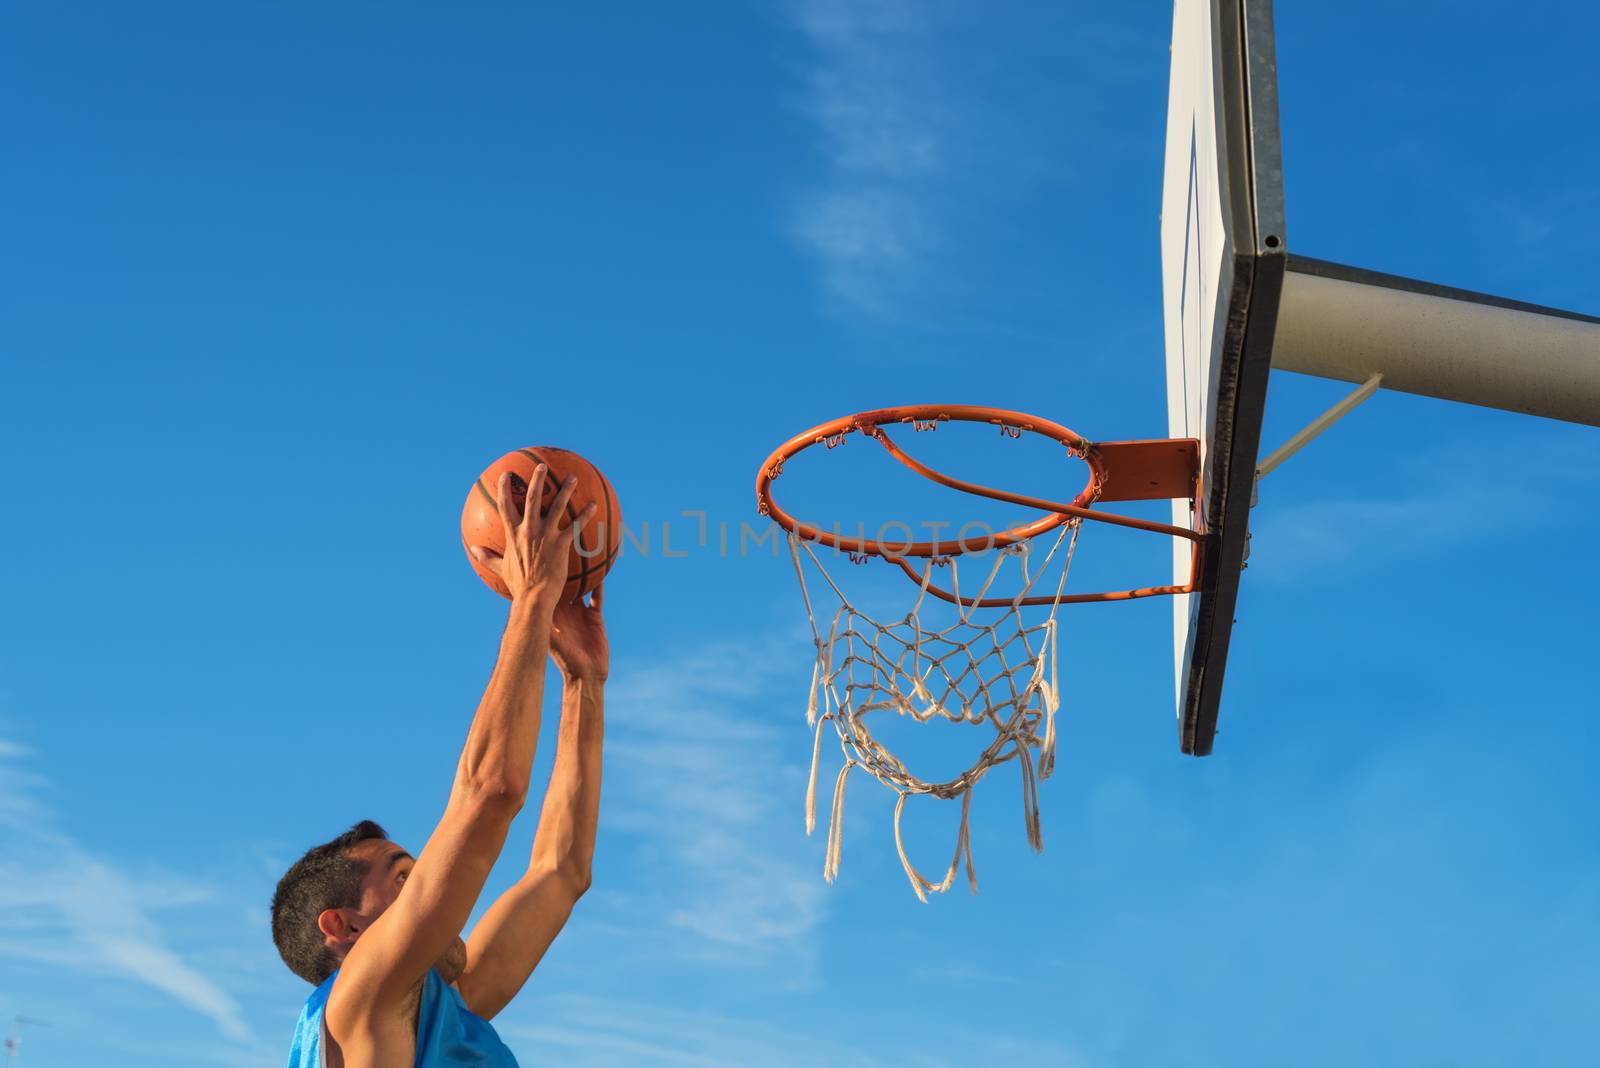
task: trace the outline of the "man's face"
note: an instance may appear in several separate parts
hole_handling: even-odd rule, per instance
[[[347,854],[366,865],[368,870],[361,884],[360,902],[357,908],[338,910],[345,922],[343,937],[328,936],[330,948],[341,956],[346,955],[364,930],[374,922],[398,899],[415,862],[409,853],[393,842],[370,838],[352,847]],[[465,968],[466,952],[464,943],[458,938],[433,965],[448,984],[453,982]]]
[[[362,881],[360,900],[357,911],[370,921],[376,919],[397,899],[415,861],[408,852],[393,842],[380,839],[370,839],[359,843],[349,850],[349,856],[365,864],[369,870]]]

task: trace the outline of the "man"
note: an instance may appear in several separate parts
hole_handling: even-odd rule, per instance
[[[599,589],[584,603],[560,603],[573,541],[595,512],[593,504],[564,529],[559,525],[575,483],[567,478],[546,513],[538,510],[547,471],[539,464],[521,501],[516,500],[509,474],[501,477],[497,500],[506,533],[504,554],[476,545],[469,550],[504,581],[513,601],[498,660],[470,728],[444,815],[415,860],[369,821],[308,852],[281,880],[272,904],[273,937],[288,967],[317,987],[301,1015],[290,1057],[291,1068],[434,1068],[455,1064],[513,1068],[516,1062],[488,1023],[520,990],[590,884],[600,790],[604,686],[610,664]],[[526,874],[488,909],[465,944],[459,937],[527,794],[539,729],[546,657],[554,658],[564,682],[556,755]]]

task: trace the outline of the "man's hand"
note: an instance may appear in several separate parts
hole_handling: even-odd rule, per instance
[[[607,678],[609,670],[609,647],[602,613],[603,585],[593,591],[588,605],[578,602],[560,604],[554,611],[550,653],[568,684],[578,681],[602,682]]]
[[[547,475],[547,466],[539,464],[519,501],[511,471],[503,472],[499,481],[497,501],[505,532],[505,553],[498,553],[488,546],[470,546],[474,558],[497,575],[506,586],[514,606],[529,600],[554,608],[567,581],[570,552],[579,531],[597,510],[592,502],[569,526],[561,528],[559,521],[576,486],[576,479],[569,476],[562,484],[549,509],[542,513],[538,507]]]

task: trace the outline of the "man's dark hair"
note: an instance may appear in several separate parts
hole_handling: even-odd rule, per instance
[[[282,959],[294,973],[314,985],[319,985],[338,968],[340,961],[326,946],[317,919],[324,910],[360,906],[360,885],[370,866],[348,854],[351,848],[362,841],[388,838],[382,826],[365,819],[330,841],[312,848],[290,867],[277,886],[271,905],[272,935]]]

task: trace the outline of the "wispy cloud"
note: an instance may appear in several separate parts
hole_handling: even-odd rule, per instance
[[[1059,282],[1041,281],[1037,255],[1056,256],[1074,232],[1048,220],[1070,198],[1094,194],[1082,181],[1088,159],[1116,160],[1112,145],[1136,152],[1127,123],[1105,101],[1165,74],[1165,57],[1119,16],[1067,4],[1008,9],[1003,18],[972,0],[783,0],[788,24],[803,46],[794,107],[809,125],[819,165],[795,193],[785,228],[798,247],[815,263],[828,309],[858,323],[917,334],[967,332],[1054,347],[1060,336],[1036,323],[1060,305]]]
[[[791,226],[799,244],[818,259],[826,294],[847,310],[877,317],[891,316],[942,238],[935,201],[938,185],[950,170],[949,112],[928,44],[933,27],[926,6],[892,0],[804,0],[792,7],[793,22],[814,50],[801,106],[817,131],[826,171],[818,185],[803,195]]]
[[[501,1032],[531,1059],[546,1060],[580,1068],[609,1068],[645,1064],[692,1068],[804,1068],[824,1064],[847,1068],[948,1068],[977,1063],[1028,1063],[1073,1068],[1086,1062],[1064,1043],[1033,1041],[994,1033],[995,1029],[942,1028],[916,1036],[860,1032],[855,1016],[840,1014],[800,1031],[764,1017],[752,1018],[705,1010],[670,1010],[646,1003],[565,994],[541,1003],[538,1014],[550,1022],[528,1023],[525,1016],[501,1024]]]
[[[28,748],[0,739],[0,829],[8,840],[0,862],[0,957],[29,960],[98,975],[115,974],[154,989],[208,1018],[224,1037],[245,1042],[253,1037],[239,1006],[231,996],[170,947],[151,916],[160,906],[206,898],[206,887],[166,876],[157,883],[142,881],[104,861],[56,826],[55,817],[40,795],[49,781],[32,767]]]
[[[1566,427],[1499,440],[1497,450],[1476,454],[1470,466],[1462,466],[1460,450],[1397,458],[1381,482],[1367,486],[1361,495],[1333,495],[1278,504],[1279,474],[1260,483],[1260,504],[1252,516],[1252,579],[1300,582],[1315,572],[1342,579],[1348,567],[1363,560],[1391,563],[1473,539],[1503,537],[1509,530],[1527,534],[1544,524],[1567,523],[1589,498],[1573,491],[1575,486],[1600,487],[1600,479],[1581,451],[1568,445]],[[1493,487],[1492,501],[1485,495]]]
[[[650,668],[630,670],[610,694],[609,782],[620,787],[608,800],[608,826],[633,838],[639,855],[664,873],[649,882],[646,922],[688,934],[681,951],[717,955],[740,967],[780,965],[801,979],[809,972],[813,951],[810,936],[824,914],[824,884],[800,833],[805,731],[789,731],[769,713],[781,682],[770,663],[773,640],[756,636],[744,641],[717,643]],[[639,917],[639,903],[631,900],[624,914]]]
[[[945,1064],[915,1057],[885,1060],[823,1035],[790,1032],[765,1019],[749,1020],[715,1012],[668,1010],[658,1005],[579,996],[561,996],[543,1003],[541,1015],[551,1022],[536,1023],[512,1022],[501,1025],[502,1032],[532,1059],[552,1061],[583,1068],[644,1064],[694,1068],[743,1068],[750,1065],[783,1068],[828,1064],[848,1068],[889,1068],[890,1063],[903,1066]]]
[[[1299,581],[1309,574],[1356,562],[1380,547],[1388,547],[1387,560],[1396,552],[1437,551],[1442,539],[1450,542],[1474,529],[1464,521],[1470,520],[1471,500],[1442,490],[1389,499],[1329,497],[1268,509],[1252,523],[1252,579],[1259,574],[1268,579]]]

